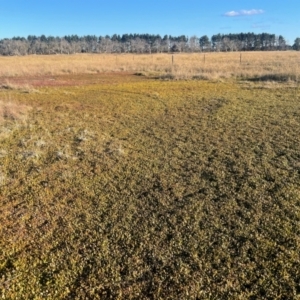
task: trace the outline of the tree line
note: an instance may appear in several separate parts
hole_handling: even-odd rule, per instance
[[[0,40],[0,55],[10,56],[15,55],[46,54],[63,54],[86,53],[157,53],[180,52],[190,52],[247,51],[257,51],[288,50],[292,49],[296,50],[300,50],[300,38],[297,38],[292,46],[287,44],[286,40],[282,35],[278,35],[266,33],[257,34],[251,33],[240,33],[238,34],[218,34],[214,35],[210,38],[206,35],[199,37],[195,35],[189,37],[184,35],[178,36],[167,35],[163,36],[150,34],[131,34],[98,36],[92,35],[81,36],[75,35],[69,35],[62,37],[47,36],[43,35],[40,36],[30,35],[26,38],[22,37],[5,38]]]

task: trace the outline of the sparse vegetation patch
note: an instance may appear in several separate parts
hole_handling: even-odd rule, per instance
[[[25,105],[16,103],[11,101],[4,101],[0,100],[0,123],[2,123],[6,121],[20,121],[24,120],[27,116],[28,112],[30,109],[30,107]]]

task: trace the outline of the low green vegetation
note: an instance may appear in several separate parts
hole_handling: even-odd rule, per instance
[[[159,81],[139,76],[98,74],[92,75],[60,76],[60,82],[77,84],[37,87],[30,89],[0,89],[1,103],[14,102],[30,109],[8,114],[3,110],[0,140],[0,295],[3,299],[297,299],[300,295],[300,95],[299,88],[283,84],[225,81]]]

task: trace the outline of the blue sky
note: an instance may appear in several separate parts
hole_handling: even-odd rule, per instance
[[[251,32],[258,33],[265,32],[283,35],[289,43],[293,44],[296,37],[300,37],[300,0],[275,1],[271,0],[210,0],[98,0],[0,0],[0,38],[10,38],[14,36],[45,35],[61,36],[73,34],[84,35],[90,34],[95,36],[130,33],[170,34],[175,36],[183,34],[189,36],[195,35],[199,36],[206,35],[210,36],[219,33],[228,33]]]

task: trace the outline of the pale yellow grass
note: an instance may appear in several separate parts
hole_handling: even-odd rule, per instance
[[[0,100],[0,124],[2,124],[6,121],[22,121],[26,119],[28,112],[30,109],[30,107],[22,104],[16,103],[12,101],[6,101]]]
[[[33,88],[33,87],[26,83],[21,83],[19,84],[11,82],[7,79],[5,79],[4,82],[0,83],[0,88],[2,89],[13,90],[17,90],[21,91],[25,93],[36,92],[38,92],[39,91]]]
[[[197,77],[207,79],[212,79],[236,77],[240,77],[267,80],[286,81],[290,80],[297,81],[299,78],[300,52],[290,51],[284,52],[240,52],[217,53],[152,54],[145,55],[129,54],[88,54],[36,56],[37,55],[18,57],[0,57],[0,77],[10,77],[32,75],[49,75],[90,73],[109,72],[134,72],[152,76],[176,78],[190,78]]]

